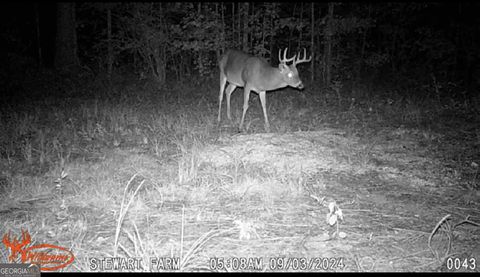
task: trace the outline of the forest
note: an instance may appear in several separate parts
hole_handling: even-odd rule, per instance
[[[478,4],[465,2],[453,3],[314,3],[254,3],[190,2],[142,3],[80,3],[74,4],[18,4],[10,9],[4,9],[4,55],[11,71],[21,71],[21,67],[39,65],[58,68],[75,66],[92,74],[134,72],[139,75],[150,78],[161,85],[167,82],[180,82],[193,76],[201,78],[216,74],[219,56],[227,49],[238,49],[254,55],[266,58],[271,63],[277,62],[278,49],[287,47],[294,52],[306,47],[313,55],[315,60],[305,69],[310,80],[328,87],[334,82],[351,83],[363,82],[386,83],[391,87],[424,85],[431,84],[433,77],[438,85],[456,90],[466,90],[470,95],[477,88],[479,56],[478,49],[479,31]]]

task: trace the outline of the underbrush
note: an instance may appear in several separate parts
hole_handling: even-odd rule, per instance
[[[232,112],[233,122],[228,122],[223,108],[222,123],[218,126],[216,120],[218,105],[218,86],[216,78],[212,78],[194,87],[187,82],[171,84],[161,87],[149,81],[117,76],[109,83],[99,78],[79,82],[60,80],[50,74],[48,78],[49,87],[38,87],[29,99],[25,91],[22,97],[10,102],[5,100],[0,111],[0,155],[3,168],[18,169],[25,173],[39,174],[54,166],[67,163],[77,158],[85,159],[103,148],[124,147],[137,147],[160,158],[187,152],[193,145],[209,143],[217,138],[219,133],[236,133],[242,111],[243,89],[237,89],[232,96]],[[384,127],[405,127],[423,130],[445,132],[456,135],[459,129],[467,130],[473,143],[480,143],[480,131],[472,127],[480,121],[480,99],[458,99],[444,95],[440,98],[437,91],[420,87],[416,90],[405,91],[356,85],[353,89],[338,82],[329,88],[323,88],[310,85],[303,91],[284,89],[267,94],[267,110],[274,132],[314,131],[326,126],[339,127],[350,133],[367,136]],[[263,116],[258,97],[252,93],[245,124],[248,133],[263,132]],[[31,80],[24,86],[32,90],[39,81]]]

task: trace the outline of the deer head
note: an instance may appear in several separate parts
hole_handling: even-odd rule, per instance
[[[279,66],[280,72],[284,81],[290,86],[301,89],[305,88],[299,76],[298,69],[297,71],[296,65],[307,62],[311,61],[312,57],[311,55],[307,60],[306,57],[306,50],[304,47],[304,53],[303,58],[300,58],[300,53],[298,53],[298,60],[297,58],[297,54],[290,58],[285,57],[289,48],[286,48],[283,53],[283,59],[281,56],[281,50],[279,50]],[[287,65],[287,62],[290,62],[293,61],[292,65]]]

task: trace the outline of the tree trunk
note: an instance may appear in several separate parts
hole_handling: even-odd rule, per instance
[[[233,43],[234,48],[235,46],[235,25],[236,27],[235,20],[235,2],[232,2],[232,17],[231,15],[232,21],[232,32],[231,30],[232,36],[230,41]]]
[[[291,44],[293,32],[293,28],[289,27],[289,31],[288,44],[288,48],[292,49],[291,48]],[[295,18],[296,2],[293,7],[292,15],[291,18]]]
[[[237,31],[238,35],[237,44],[239,48],[241,47],[242,43],[241,37],[242,33],[241,27],[242,19],[241,5],[242,4],[238,3],[237,10],[238,17],[237,22]]]
[[[273,60],[272,57],[274,56],[273,53],[273,44],[274,30],[274,21],[273,16],[274,15],[270,14],[270,28],[269,33],[270,39],[269,44],[270,50],[269,48],[270,54],[270,62],[271,64]],[[272,7],[274,7],[273,4]]]
[[[456,22],[455,24],[454,22],[455,36],[454,40],[455,42],[455,49],[453,59],[454,68],[453,73],[449,78],[451,77],[456,79],[460,79],[462,68],[461,67],[459,56],[460,58],[461,44],[461,38],[462,32],[460,23]],[[462,14],[462,6],[460,2],[458,5],[457,3],[457,18],[461,18]]]
[[[159,44],[156,48],[158,49],[158,53],[156,67],[157,68],[158,80],[161,85],[165,84],[166,80],[166,70],[167,58],[166,47],[164,37],[168,35],[167,34],[162,27],[161,36],[162,34],[162,38],[159,43]],[[158,8],[161,20],[160,24],[162,25],[160,26],[165,26],[164,17],[164,11],[162,8],[162,2],[160,2]]]
[[[391,51],[390,49],[391,57],[391,65],[392,75],[395,75],[396,73],[396,56],[395,52],[396,50],[396,42],[398,27],[396,26],[394,26],[393,36],[391,40]]]
[[[111,81],[111,77],[113,69],[113,50],[112,41],[111,14],[111,10],[108,6],[107,11],[107,42],[108,46],[107,53],[107,73],[109,81]]]
[[[249,44],[249,48],[251,51],[254,47],[253,45],[254,41],[254,38],[252,34],[253,30],[253,27],[247,31],[248,35]],[[254,3],[256,2],[252,2],[251,7],[248,9],[252,11],[251,12],[250,18],[253,20],[255,18]],[[250,13],[250,12],[247,12],[247,14]]]
[[[304,7],[303,2],[301,2],[300,15],[300,26],[304,25],[303,24],[303,17]],[[302,47],[303,33],[303,28],[300,28],[299,33],[299,41],[298,48]]]
[[[36,3],[35,5],[34,3],[35,21],[35,26],[36,36],[37,48],[38,62],[38,66],[41,67],[42,67],[43,63],[42,51],[41,42],[41,38],[39,22],[39,12],[38,3]]]
[[[325,58],[324,67],[325,75],[325,85],[329,86],[331,82],[331,76],[332,44],[332,32],[333,34],[332,28],[332,24],[334,8],[334,3],[330,2],[328,5],[328,15],[326,28],[325,33],[325,47],[324,52]]]
[[[363,70],[364,60],[366,44],[366,38],[368,30],[368,28],[366,28],[362,36],[361,48],[360,59],[358,62],[357,66],[356,81],[360,80],[361,74]],[[367,19],[370,19],[371,13],[371,5],[369,5],[368,8],[368,14]]]
[[[55,46],[55,68],[61,71],[65,71],[76,70],[79,65],[79,62],[77,52],[76,24],[75,17],[75,3],[57,3],[57,30]]]
[[[266,51],[265,42],[265,22],[266,20],[265,13],[263,13],[262,20],[262,49],[261,47],[262,51],[262,55],[265,59],[265,49]],[[271,58],[270,61],[271,63]]]
[[[225,43],[226,41],[225,36],[226,30],[225,32],[226,27],[225,22],[224,9],[224,5],[222,1],[221,6],[221,13],[222,27],[222,31],[221,46],[222,54],[225,53]]]
[[[315,20],[314,13],[314,2],[312,2],[311,5],[311,51],[313,58],[310,65],[311,77],[311,81],[313,84],[314,80],[315,72],[315,65],[314,67],[315,61],[315,49],[314,40],[315,28],[314,24]]]
[[[248,35],[249,11],[249,4],[250,3],[246,2],[244,3],[243,4],[243,10],[242,14],[243,20],[243,26],[242,43],[243,51],[248,52]]]

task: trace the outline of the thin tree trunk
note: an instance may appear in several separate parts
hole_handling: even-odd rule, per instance
[[[202,47],[198,50],[197,57],[197,63],[199,67],[200,71],[200,75],[203,75],[203,54]],[[198,5],[197,18],[200,18],[201,16],[201,6],[202,2],[199,2]]]
[[[241,49],[242,41],[242,37],[241,39],[242,31],[241,26],[242,20],[241,16],[242,16],[241,8],[241,4],[239,3],[238,3],[237,12],[238,16],[237,25],[238,37],[237,44]]]
[[[362,39],[361,49],[360,58],[357,70],[357,78],[355,79],[359,80],[360,78],[361,73],[363,69],[364,60],[366,43],[366,38],[368,30],[369,29],[365,29],[363,34]],[[371,11],[371,6],[369,3],[368,10],[368,14],[367,19],[370,19]]]
[[[396,26],[395,25],[394,29],[391,46],[391,54],[392,60],[391,64],[392,68],[392,74],[395,74],[396,72],[396,67],[395,50],[396,46],[397,30],[398,30]]]
[[[39,67],[42,67],[43,63],[42,50],[41,43],[41,39],[39,19],[39,7],[38,3],[36,3],[34,4],[35,20],[35,24],[37,48],[38,62]]]
[[[215,2],[215,20],[217,24],[217,26],[221,26],[221,21],[220,23],[221,17],[219,15],[218,2]],[[217,50],[218,53],[220,51],[218,47]],[[221,36],[221,34],[217,34],[219,35],[220,38]]]
[[[311,78],[310,77],[312,84],[314,81],[315,71],[315,50],[314,39],[315,29],[314,22],[315,24],[314,7],[314,2],[312,2],[311,5],[311,51],[313,58],[310,64]]]
[[[252,30],[247,31],[249,38],[249,49],[252,50],[253,48],[253,46],[254,38],[252,34],[253,32],[253,27],[252,25]],[[251,13],[250,17],[248,17],[253,19],[255,15],[254,14],[254,6],[255,2],[252,2],[250,7]]]
[[[216,53],[216,60],[218,60],[220,56],[221,48],[221,38],[222,34],[221,27],[219,28],[221,29],[216,29],[220,31],[219,32],[217,37],[220,37],[220,42],[217,42]],[[217,26],[221,26],[221,19],[219,15],[218,6],[218,2],[215,2],[215,19]]]
[[[161,59],[160,64],[156,66],[160,69],[159,75],[161,82],[163,85],[166,81],[167,56],[166,45],[165,40],[162,40],[159,47],[161,52],[160,55]],[[162,30],[162,32],[161,32],[163,36],[167,36],[166,27],[165,29],[164,11],[162,7],[162,2],[159,2],[159,3],[158,7],[161,20]]]
[[[269,31],[270,39],[269,45],[270,49],[270,63],[272,62],[273,52],[273,41],[274,33],[273,35],[274,29],[274,22],[273,17],[274,16],[270,15],[270,33]],[[272,4],[272,8],[274,8],[274,4]]]
[[[222,54],[225,53],[225,29],[226,29],[224,13],[224,5],[222,1],[221,4],[221,17],[222,25],[221,44]]]
[[[462,33],[461,26],[462,25],[457,22],[454,24],[455,34],[454,38],[455,42],[454,61],[453,60],[454,67],[453,74],[450,76],[454,78],[459,78],[461,75],[461,66],[459,60],[460,53],[461,49],[461,35]],[[462,12],[462,6],[461,2],[457,4],[457,18],[461,18]]]
[[[289,30],[288,44],[288,48],[291,48],[291,44],[293,32],[293,28],[290,27]],[[293,18],[295,18],[296,3],[295,3],[293,8],[292,17]]]
[[[300,26],[304,25],[303,24],[303,15],[304,7],[303,2],[301,2],[300,17]],[[300,28],[299,33],[299,42],[298,46],[301,47],[302,47],[303,32],[303,28]]]
[[[112,37],[112,33],[111,14],[111,10],[109,6],[107,9],[107,42],[108,46],[107,61],[107,73],[109,81],[111,81],[111,78],[113,66],[113,54]]]
[[[57,31],[55,45],[55,66],[58,70],[67,72],[71,70],[75,71],[78,69],[79,63],[77,51],[76,24],[75,17],[75,3],[57,3]]]
[[[235,2],[232,2],[232,36],[230,41],[233,43],[233,47],[236,47],[235,42],[234,44],[235,40]]]
[[[249,26],[248,28],[249,16],[249,3],[247,2],[246,1],[243,5],[243,26],[242,43],[243,51],[249,52],[248,51],[248,32]]]
[[[266,50],[265,43],[265,20],[266,20],[265,16],[265,12],[264,11],[262,18],[262,55],[265,59],[265,48]]]
[[[330,2],[328,5],[328,13],[327,26],[325,32],[325,42],[326,40],[325,49],[325,64],[324,62],[325,70],[325,85],[329,86],[331,82],[331,76],[332,44],[332,24],[334,9],[334,3]]]

